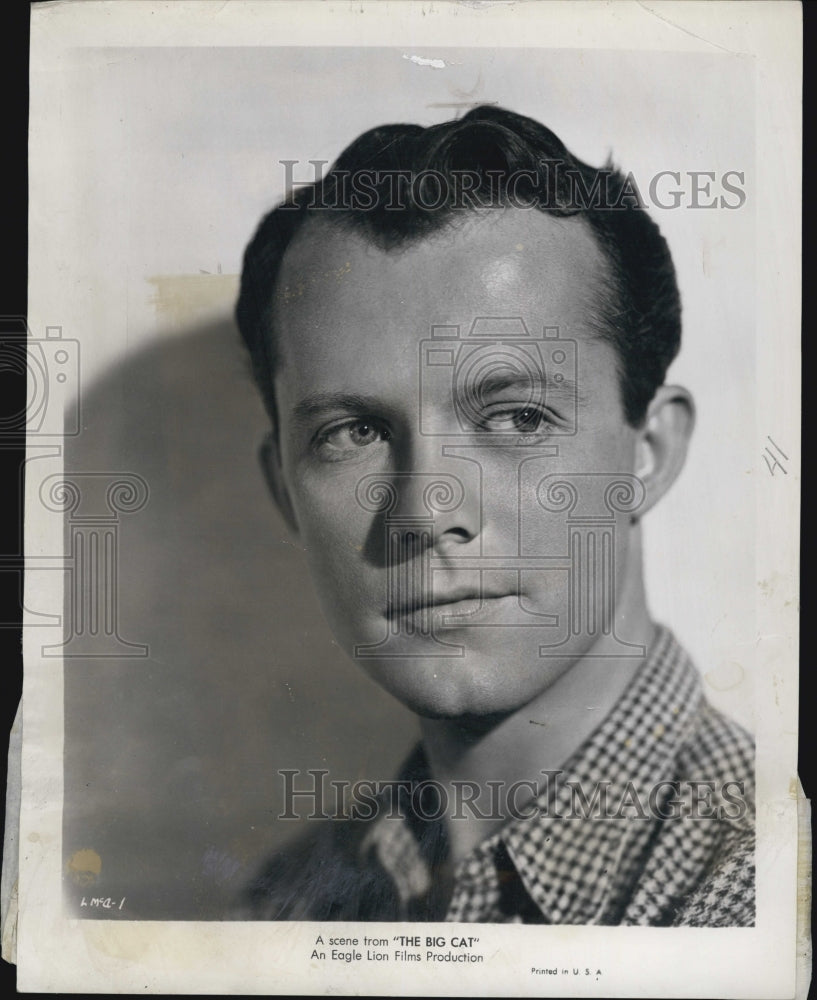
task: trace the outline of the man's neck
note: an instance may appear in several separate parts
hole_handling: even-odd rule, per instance
[[[475,805],[480,814],[491,813],[487,820],[474,816],[466,805],[462,817],[447,821],[452,860],[455,864],[514,815],[508,808],[508,791],[517,781],[542,785],[542,770],[558,771],[589,737],[622,696],[646,657],[613,657],[598,654],[603,653],[603,639],[592,646],[547,689],[513,714],[480,726],[477,720],[445,719],[421,719],[426,752],[434,779],[448,789],[449,803],[462,801],[464,783],[471,783],[481,790]],[[616,610],[617,628],[626,641],[644,646],[648,656],[656,631],[646,607],[639,561],[637,578],[627,585]],[[511,808],[524,806],[534,787],[520,784]],[[497,782],[494,798],[500,809],[492,808],[488,782]]]

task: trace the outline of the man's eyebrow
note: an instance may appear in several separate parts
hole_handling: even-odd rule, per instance
[[[565,375],[559,380],[545,376],[540,373],[514,373],[505,371],[492,373],[480,379],[473,388],[477,390],[479,397],[512,389],[535,390],[543,391],[546,399],[555,395],[559,398],[584,403],[587,399],[579,393],[577,383]],[[292,409],[293,422],[303,424],[332,411],[358,415],[382,412],[384,408],[383,400],[373,396],[342,392],[313,393],[298,402]]]
[[[298,423],[303,423],[320,416],[330,411],[341,411],[358,415],[379,412],[383,410],[383,402],[376,397],[351,393],[336,392],[312,394],[299,401],[292,409],[292,419]]]
[[[474,388],[480,397],[512,389],[537,390],[544,393],[545,399],[552,395],[562,399],[575,400],[582,405],[587,400],[578,390],[578,382],[559,373],[559,378],[538,372],[524,373],[518,372],[501,371],[488,374],[478,380]]]

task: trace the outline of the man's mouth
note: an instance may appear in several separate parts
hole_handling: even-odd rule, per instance
[[[460,618],[471,617],[500,601],[518,601],[518,593],[508,588],[491,588],[458,587],[449,589],[435,589],[415,595],[408,599],[390,602],[386,616],[392,620],[420,618],[432,618],[439,623],[445,624],[448,617]]]

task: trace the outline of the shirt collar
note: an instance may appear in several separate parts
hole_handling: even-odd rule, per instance
[[[697,671],[668,628],[659,625],[647,657],[618,703],[536,799],[529,818],[514,818],[457,864],[447,919],[466,921],[482,920],[501,903],[503,876],[496,859],[509,856],[528,895],[544,921],[551,923],[596,923],[615,902],[616,893],[621,890],[623,869],[652,828],[642,813],[658,780],[671,776],[668,766],[687,736],[698,712],[702,693]],[[432,881],[431,869],[447,852],[441,823],[423,822],[409,812],[405,821],[383,818],[376,820],[361,847],[373,850],[393,881],[405,906],[429,892]],[[422,747],[417,747],[405,764],[399,779],[413,784],[431,777]],[[608,797],[606,811],[601,798],[593,802],[595,794]]]

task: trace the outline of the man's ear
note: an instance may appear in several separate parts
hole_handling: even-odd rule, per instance
[[[639,518],[655,505],[670,488],[682,470],[695,421],[695,410],[693,398],[687,390],[679,386],[664,385],[658,389],[648,409],[636,442],[636,472],[646,488],[646,498],[635,516]]]
[[[298,526],[291,500],[283,477],[280,450],[276,433],[272,430],[265,437],[259,449],[259,460],[268,486],[275,502],[287,525],[294,534],[298,536]]]

